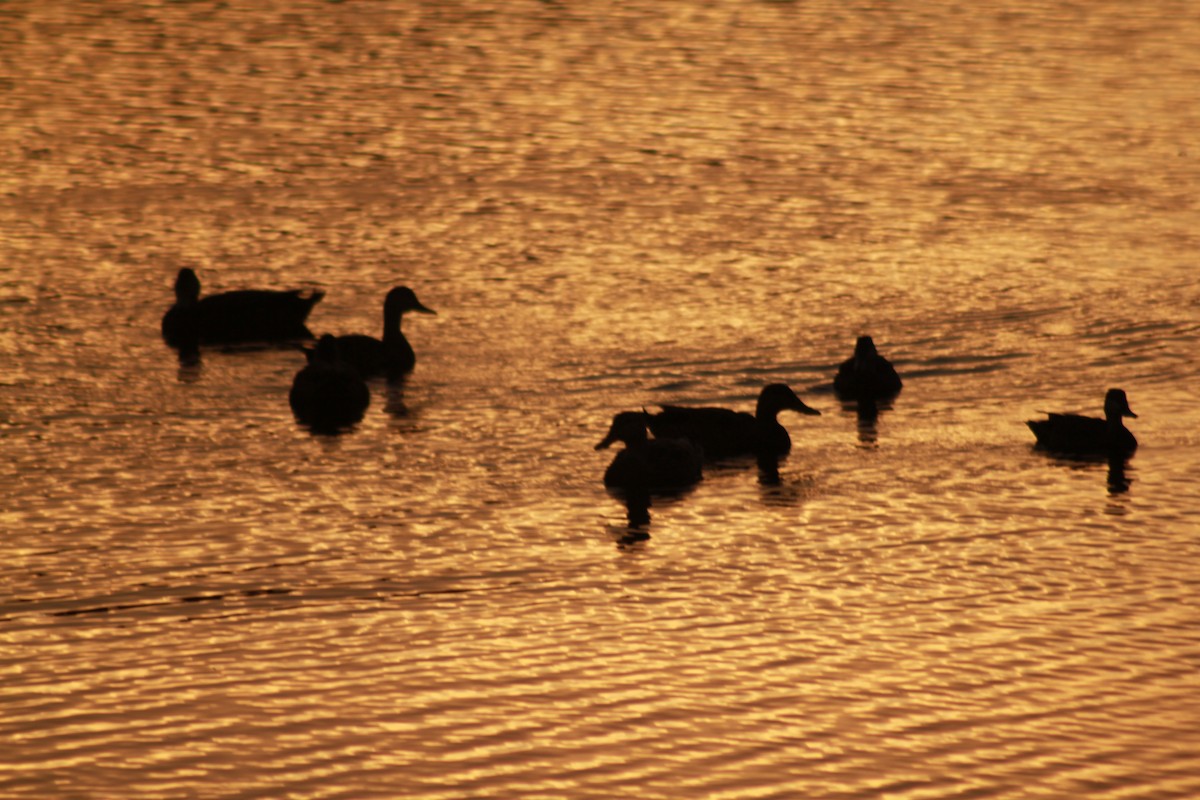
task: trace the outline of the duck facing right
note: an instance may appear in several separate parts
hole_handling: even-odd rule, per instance
[[[1137,418],[1136,414],[1131,410],[1124,390],[1115,388],[1107,390],[1104,403],[1104,420],[1071,413],[1049,413],[1047,419],[1026,421],[1037,440],[1037,447],[1054,452],[1079,455],[1095,455],[1126,456],[1132,454],[1137,448],[1137,439],[1124,425],[1124,417]]]
[[[754,414],[723,408],[664,405],[659,413],[647,416],[647,423],[657,438],[687,438],[700,446],[706,458],[717,459],[741,455],[778,458],[788,455],[792,446],[788,431],[777,421],[778,412],[792,410],[805,415],[820,415],[820,411],[807,406],[786,384],[768,384],[760,392]]]
[[[412,289],[399,285],[390,290],[386,296],[383,307],[383,332],[381,340],[365,334],[348,334],[337,337],[339,355],[342,360],[355,367],[365,379],[384,373],[389,381],[398,380],[413,369],[416,359],[414,350],[400,329],[403,313],[413,311],[436,316],[435,311],[421,303]]]

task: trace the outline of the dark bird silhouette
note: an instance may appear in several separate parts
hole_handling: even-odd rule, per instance
[[[389,291],[383,304],[383,331],[382,340],[362,333],[337,336],[339,354],[343,360],[356,368],[362,377],[368,378],[383,374],[390,380],[398,379],[413,369],[415,362],[415,354],[410,344],[401,331],[401,321],[404,313],[411,311],[434,315],[435,311],[423,305],[409,287],[398,286]]]
[[[764,387],[759,396],[754,414],[721,408],[664,405],[661,412],[648,416],[648,426],[658,438],[682,437],[699,444],[706,458],[720,458],[737,455],[752,454],[761,458],[780,457],[789,453],[791,446],[790,436],[776,418],[781,410],[793,410],[806,415],[819,415],[820,412],[808,406],[785,384],[771,384]]]
[[[595,450],[603,450],[619,440],[625,444],[625,448],[617,453],[604,473],[605,486],[636,492],[639,497],[651,491],[666,491],[685,488],[701,480],[703,453],[695,443],[684,439],[650,438],[647,433],[647,415],[645,411],[617,413],[614,417],[609,431],[602,441],[595,446]]]
[[[871,336],[861,336],[857,339],[854,355],[841,364],[834,379],[834,389],[840,399],[872,400],[895,396],[902,389],[902,382],[896,371],[889,361],[879,354]]]
[[[334,433],[361,420],[370,402],[370,394],[367,385],[355,369],[340,359],[336,338],[326,333],[319,341],[309,357],[309,363],[295,375],[289,395],[289,402],[297,420],[318,432]]]
[[[1107,390],[1104,403],[1104,420],[1075,414],[1049,413],[1046,420],[1033,420],[1026,422],[1037,438],[1037,446],[1053,452],[1082,455],[1106,454],[1112,456],[1129,455],[1137,449],[1136,437],[1124,426],[1123,417],[1137,418],[1129,407],[1125,391],[1116,388]]]
[[[313,338],[304,322],[312,308],[325,294],[319,290],[239,290],[200,297],[200,282],[192,269],[186,267],[179,270],[174,287],[176,302],[165,314],[162,320],[162,334],[168,345],[184,350],[197,347],[201,344],[228,344],[246,342],[269,342]]]

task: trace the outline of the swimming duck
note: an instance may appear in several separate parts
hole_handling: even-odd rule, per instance
[[[808,406],[786,385],[780,383],[765,386],[760,393],[754,414],[721,408],[664,405],[661,412],[648,416],[648,426],[657,437],[684,437],[700,445],[706,457],[715,458],[746,454],[752,454],[762,457],[777,457],[786,455],[791,449],[791,438],[776,418],[781,410],[793,410],[806,415],[820,415],[819,411]]]
[[[326,334],[319,341],[309,357],[309,363],[295,375],[289,395],[289,403],[298,421],[319,432],[334,432],[361,420],[370,402],[370,395],[367,385],[355,369],[340,359],[336,337]]]
[[[701,480],[703,453],[697,445],[688,440],[664,438],[650,439],[647,434],[647,415],[645,411],[617,413],[614,417],[608,434],[595,447],[596,451],[605,449],[618,440],[625,443],[625,448],[618,452],[604,473],[604,484],[609,487],[630,490],[643,494],[648,491],[685,488]]]
[[[1137,446],[1136,437],[1124,426],[1123,417],[1136,417],[1129,407],[1125,391],[1116,388],[1107,390],[1104,405],[1105,420],[1073,414],[1050,413],[1046,420],[1034,420],[1026,422],[1037,438],[1037,446],[1059,453],[1126,455],[1133,453]]]
[[[413,369],[415,362],[415,353],[401,330],[402,315],[409,311],[436,315],[435,311],[423,305],[409,287],[398,286],[389,291],[383,304],[383,340],[362,333],[337,336],[339,354],[342,359],[355,367],[365,379],[384,373],[389,380],[397,379]]]
[[[304,323],[313,306],[323,298],[324,292],[317,290],[240,290],[200,297],[200,282],[192,268],[180,268],[174,287],[176,302],[165,314],[162,320],[162,334],[168,345],[184,350],[203,344],[276,341],[313,338]]]
[[[857,339],[854,355],[840,365],[834,380],[834,388],[839,398],[865,400],[895,396],[902,389],[902,381],[891,363],[878,352],[872,338],[864,335]]]

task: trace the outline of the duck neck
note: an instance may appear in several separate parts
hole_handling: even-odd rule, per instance
[[[627,447],[642,445],[646,444],[649,440],[648,433],[644,427],[640,429],[632,429],[625,432],[624,441]]]
[[[779,409],[769,402],[765,402],[764,398],[760,397],[757,403],[756,408],[755,416],[757,420],[763,423],[771,423],[776,422]]]
[[[383,342],[396,341],[403,341],[404,337],[401,331],[402,312],[385,309],[384,316],[384,327]]]

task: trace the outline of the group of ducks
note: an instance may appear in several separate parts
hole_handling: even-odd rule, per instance
[[[779,412],[790,410],[805,415],[821,415],[819,411],[807,405],[786,384],[774,383],[761,389],[754,414],[724,408],[663,405],[660,412],[630,411],[616,413],[608,434],[595,446],[598,451],[620,440],[626,447],[613,458],[603,478],[608,487],[638,494],[687,488],[701,479],[704,461],[741,456],[754,456],[762,468],[773,469],[791,450],[791,437],[778,419]],[[853,356],[841,364],[834,379],[834,390],[840,398],[871,407],[898,394],[904,384],[892,364],[878,352],[871,336],[860,336]]]
[[[437,313],[421,303],[409,287],[398,286],[389,291],[383,303],[383,330],[381,339],[364,334],[322,335],[312,348],[303,348],[308,363],[294,375],[288,401],[298,421],[319,432],[336,432],[361,420],[370,402],[370,393],[365,380],[383,375],[389,382],[401,379],[415,367],[415,353],[400,328],[404,312]],[[314,338],[306,323],[312,308],[325,296],[320,290],[238,290],[200,297],[200,282],[193,269],[180,268],[174,287],[176,300],[162,318],[162,334],[167,344],[177,349],[184,360],[198,356],[200,345],[228,345],[244,343],[291,342]]]
[[[597,451],[623,441],[626,447],[614,457],[604,474],[604,484],[625,494],[632,524],[648,521],[649,493],[683,490],[701,480],[704,462],[735,456],[754,456],[761,468],[774,471],[791,449],[791,438],[777,418],[780,411],[791,410],[806,415],[820,415],[784,384],[769,384],[761,390],[754,415],[723,408],[662,406],[660,412],[626,411],[615,415],[608,433],[596,446]],[[1104,419],[1064,413],[1049,413],[1046,419],[1027,421],[1041,449],[1069,456],[1107,456],[1111,459],[1125,459],[1138,447],[1135,436],[1124,426],[1123,418],[1135,416],[1122,389],[1110,389],[1105,396]],[[854,355],[840,364],[832,385],[839,400],[857,402],[859,409],[875,409],[880,402],[893,399],[904,385],[892,364],[879,353],[870,335],[857,339]]]
[[[777,417],[785,409],[808,415],[820,415],[783,383],[763,387],[754,414],[723,408],[664,405],[659,412],[627,411],[616,414],[607,435],[595,446],[598,451],[620,441],[625,445],[604,472],[605,485],[639,496],[685,488],[701,480],[704,462],[738,456],[754,456],[760,465],[775,466],[791,450],[791,438]],[[318,432],[335,432],[359,421],[371,402],[366,380],[378,376],[398,381],[414,368],[415,353],[401,331],[401,317],[408,312],[435,314],[406,286],[391,288],[384,301],[382,338],[359,334],[321,336],[314,347],[304,349],[308,363],[295,374],[288,399],[297,420]],[[200,297],[200,283],[192,268],[181,268],[174,285],[176,301],[162,318],[163,339],[184,358],[196,356],[201,345],[294,341],[314,338],[305,321],[324,293],[318,290],[240,290]],[[1062,454],[1126,457],[1136,449],[1138,442],[1122,421],[1132,416],[1124,390],[1110,388],[1104,402],[1104,419],[1057,413],[1027,423],[1041,448]],[[852,356],[840,364],[832,385],[840,400],[857,402],[862,409],[896,397],[904,384],[892,364],[880,354],[870,336],[860,336]]]

